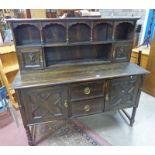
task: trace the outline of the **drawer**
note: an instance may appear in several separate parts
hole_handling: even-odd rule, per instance
[[[94,82],[80,83],[76,84],[72,84],[70,87],[70,95],[71,101],[75,101],[85,99],[87,99],[99,97],[103,97],[104,93],[103,86],[104,86],[104,82],[102,81],[96,81]]]
[[[71,112],[73,117],[78,116],[87,115],[97,113],[103,112],[104,108],[104,98],[97,98],[99,99],[94,99],[82,101],[76,101],[71,103]]]

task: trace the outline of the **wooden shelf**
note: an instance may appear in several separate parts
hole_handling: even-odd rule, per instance
[[[10,72],[17,71],[19,69],[19,65],[17,64],[15,64],[10,66],[4,67],[4,72],[5,74]]]
[[[15,52],[15,48],[14,44],[3,44],[5,45],[0,45],[0,54],[4,54],[12,52]]]
[[[55,63],[53,62],[49,65],[47,65],[47,68],[57,67],[62,66],[68,66],[83,65],[89,65],[93,64],[91,65],[98,64],[105,64],[106,63],[107,64],[111,62],[107,57],[107,59],[101,58],[99,59],[92,59],[78,60],[72,60],[68,61],[70,60],[66,61],[55,61]]]
[[[5,85],[7,90],[8,96],[11,104],[16,108],[18,108],[18,102],[17,104],[16,99],[15,91],[14,89],[10,87],[11,83],[14,78],[16,72],[14,71],[18,71],[19,67],[16,54],[15,48],[14,44],[5,44],[0,46],[0,58],[1,56],[0,63],[0,73],[2,78],[2,82],[4,86]],[[7,74],[8,73],[10,74]]]
[[[144,46],[140,46],[142,47],[132,49],[132,52],[139,53],[137,52],[142,51],[143,56],[144,55],[147,55],[148,56],[150,52],[150,47]]]
[[[20,48],[26,48],[37,47],[41,47],[43,45],[39,44],[26,44],[24,45],[18,45],[15,47]]]
[[[49,43],[35,44],[19,45],[17,45],[17,48],[24,48],[39,47],[55,47],[60,46],[58,47],[63,46],[69,46],[84,45],[92,45],[101,44],[105,44],[120,43],[129,43],[133,41],[131,40],[108,40],[106,41],[93,41],[89,42],[91,41],[83,42],[74,42],[76,43],[71,42],[57,43]]]
[[[58,47],[63,46],[69,46],[82,45],[88,45],[101,44],[107,44],[115,42],[116,41],[111,41],[113,40],[109,41],[95,41],[89,42],[91,41],[87,42],[83,42],[69,43],[71,42],[67,43],[66,42],[64,43],[57,43],[51,44],[53,43],[47,43],[41,45],[44,47],[55,47],[60,46]]]

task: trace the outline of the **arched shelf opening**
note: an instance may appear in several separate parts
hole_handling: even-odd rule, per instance
[[[125,22],[118,24],[116,27],[115,34],[115,38],[114,36],[115,40],[131,40],[133,36],[134,31],[134,27],[133,24],[126,22]]]
[[[93,40],[96,41],[101,41],[112,40],[112,32],[113,28],[111,24],[107,23],[99,23],[101,24],[97,24],[93,29]]]
[[[69,37],[68,35],[69,39],[69,42],[81,42],[90,41],[91,35],[91,29],[87,24],[81,23],[77,23],[73,25],[69,28]]]
[[[24,24],[17,26],[14,30],[16,38],[16,44],[19,45],[34,44],[39,44],[41,42],[40,39],[41,41],[40,36],[40,32],[38,28],[36,26],[28,24]]]
[[[43,39],[44,43],[59,43],[66,42],[66,28],[63,26],[59,24],[49,24],[44,27],[42,33],[43,31]]]

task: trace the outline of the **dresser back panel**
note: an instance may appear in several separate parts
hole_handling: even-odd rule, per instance
[[[48,47],[44,48],[45,58],[45,60],[47,67],[54,64],[61,63],[71,62],[82,61],[90,61],[97,60],[108,61],[110,60],[110,56],[112,49],[112,44],[105,44],[101,45],[79,45],[75,46],[55,47]]]

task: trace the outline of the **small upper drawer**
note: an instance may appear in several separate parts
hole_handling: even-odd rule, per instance
[[[70,91],[71,101],[74,101],[79,100],[92,98],[101,97],[104,95],[103,89],[104,83],[103,81],[96,81],[94,82],[87,82],[83,83],[73,84],[70,86]]]

